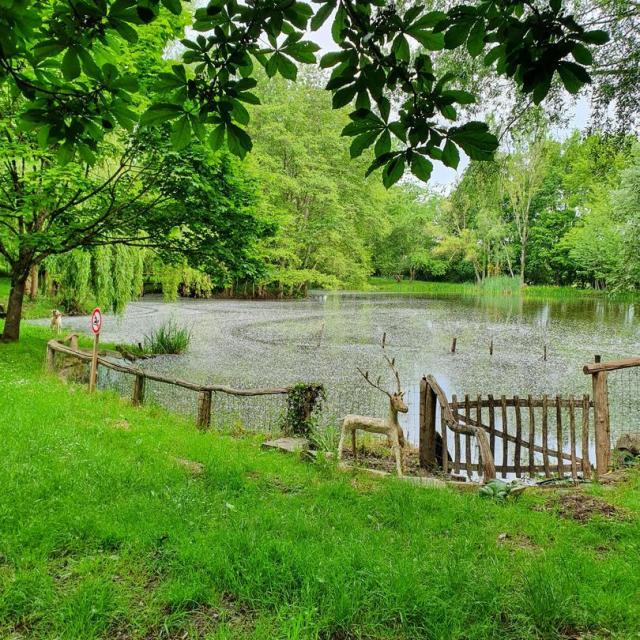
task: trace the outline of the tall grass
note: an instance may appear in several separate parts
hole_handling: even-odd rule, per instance
[[[169,354],[179,354],[183,353],[188,349],[191,339],[191,333],[189,329],[180,325],[175,320],[171,319],[144,336],[144,351],[148,353],[160,355]]]
[[[491,295],[518,295],[521,293],[522,285],[520,279],[515,276],[493,276],[485,278],[482,282],[477,285],[477,288],[484,293]]]

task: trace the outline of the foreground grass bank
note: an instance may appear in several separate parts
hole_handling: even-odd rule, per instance
[[[372,290],[389,293],[444,295],[486,296],[519,295],[529,299],[554,299],[605,298],[622,302],[640,300],[640,294],[633,292],[610,292],[562,286],[530,285],[521,288],[515,279],[507,278],[490,278],[482,285],[470,283],[435,282],[403,280],[399,282],[391,278],[373,277],[368,280]]]
[[[622,510],[624,518],[596,517],[585,524],[560,517],[553,509],[544,509],[550,494],[525,494],[519,502],[501,505],[471,495],[340,473],[328,462],[312,465],[260,449],[256,440],[197,433],[190,422],[152,407],[134,409],[113,394],[87,395],[83,388],[65,384],[41,373],[46,331],[26,326],[21,344],[0,345],[0,436],[3,450],[0,468],[0,637],[91,639],[211,638],[294,639],[428,639],[632,638],[640,627],[640,480],[613,489],[587,488]]]

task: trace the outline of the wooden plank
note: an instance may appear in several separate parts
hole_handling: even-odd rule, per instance
[[[575,415],[575,399],[572,394],[569,399],[570,400],[569,415],[570,444],[571,466],[571,475],[574,480],[577,479],[577,467],[576,444]]]
[[[465,464],[468,476],[470,477],[472,474],[471,463],[472,465],[471,450],[471,434],[465,434]],[[470,404],[470,400],[469,395],[465,395],[465,417],[470,418],[471,416]]]
[[[419,450],[420,460],[420,466],[424,468],[431,469],[436,466],[436,419],[437,397],[434,391],[428,385],[425,377],[424,381],[424,396],[422,396],[422,381],[421,384],[421,409],[424,413],[423,419],[424,421],[423,428],[420,435],[420,446]]]
[[[515,444],[517,440],[516,436],[511,434],[505,434],[501,429],[496,429],[496,436]],[[549,456],[554,457],[562,456],[564,460],[570,461],[570,453],[560,452],[554,449],[548,448],[547,452]],[[455,417],[462,423],[467,422],[467,418],[459,413],[455,413]],[[481,426],[486,432],[487,428],[485,425],[477,425],[476,421],[472,419],[468,420],[468,421],[471,426]],[[534,451],[541,453],[543,453],[543,447],[540,445],[534,445]],[[528,448],[530,443],[522,439],[520,444]]]
[[[442,447],[442,469],[445,474],[449,473],[448,444],[448,428],[447,423],[444,416],[444,411],[441,410],[441,425]]]
[[[588,396],[584,394],[582,404],[582,441],[581,445],[582,449],[582,465],[583,477],[586,479],[590,479],[592,474],[589,456],[589,407]]]
[[[562,417],[562,405],[561,398],[558,394],[556,397],[556,431],[557,449],[560,453],[563,449],[563,440]],[[557,455],[557,464],[560,475],[564,475],[564,470],[562,460],[562,455]]]
[[[543,460],[545,472],[545,476],[549,478],[550,474],[548,447],[548,396],[544,394],[543,399],[542,426],[542,436]]]
[[[502,430],[505,435],[508,434],[508,426],[507,399],[503,394],[501,397],[501,408],[502,426]],[[502,446],[502,467],[506,468],[508,461],[508,439],[503,437]],[[502,473],[503,477],[507,476],[504,470]]]
[[[529,473],[531,476],[535,475],[535,412],[531,397],[529,394],[528,399],[529,431]]]
[[[457,432],[455,432],[454,437],[454,473],[460,473],[461,461],[461,447],[460,434]],[[458,410],[457,396],[454,394],[452,397],[452,410],[455,415]]]
[[[583,371],[585,374],[592,375],[601,372],[611,371],[633,367],[640,366],[640,356],[631,358],[595,363],[589,363],[583,367]]]
[[[494,398],[492,394],[489,394],[488,397],[489,419],[489,424],[490,446],[491,452],[495,459],[495,411]]]
[[[536,408],[540,408],[543,406],[543,402],[542,398],[531,398],[532,405]],[[523,398],[519,398],[519,403],[522,408],[526,408],[530,405],[528,399]],[[515,403],[513,398],[507,398],[506,403],[507,407],[514,407]],[[490,401],[487,399],[482,399],[481,404],[482,408],[486,408],[490,406]],[[470,408],[474,410],[479,402],[476,399],[470,400]],[[569,404],[569,399],[562,399],[562,404],[563,408],[568,408]],[[593,406],[593,403],[590,399],[590,406]]]
[[[514,396],[516,424],[516,436],[514,465],[516,470],[516,475],[519,479],[522,475],[521,468],[521,453],[522,431],[521,406],[520,405],[518,396]]]
[[[593,384],[594,414],[595,441],[596,455],[596,469],[599,476],[606,474],[608,471],[610,460],[610,435],[607,370],[594,374],[592,378]]]

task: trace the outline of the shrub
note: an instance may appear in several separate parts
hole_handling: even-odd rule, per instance
[[[144,349],[147,353],[158,354],[179,354],[183,353],[188,349],[191,339],[191,331],[185,327],[179,325],[173,320],[168,320],[159,327],[144,336]]]

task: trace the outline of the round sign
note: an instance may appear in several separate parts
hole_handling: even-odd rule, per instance
[[[102,314],[100,308],[95,308],[92,313],[91,318],[91,329],[94,334],[99,334],[102,326]]]

